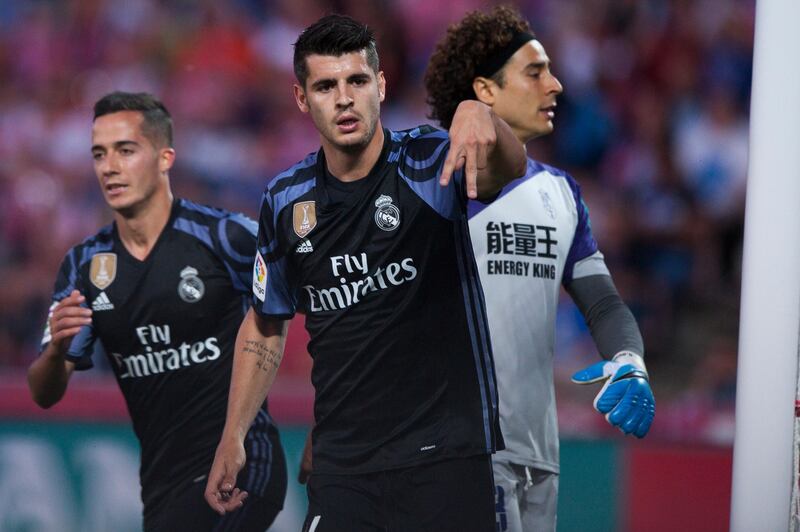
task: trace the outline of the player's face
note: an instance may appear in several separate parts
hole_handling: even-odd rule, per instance
[[[157,148],[142,132],[143,114],[137,111],[122,111],[101,116],[94,120],[92,131],[92,155],[94,162],[94,169],[104,197],[109,206],[122,214],[133,213],[146,204],[157,194],[169,194],[167,173],[174,159],[174,151],[167,147]]]
[[[385,98],[385,81],[382,72],[375,73],[367,62],[366,50],[336,56],[322,55],[311,55],[306,58],[307,69],[309,74],[304,87],[295,84],[294,92],[297,103],[301,111],[309,113],[324,143],[343,151],[358,151],[365,148],[373,138],[379,120],[380,104]]]
[[[495,86],[495,100],[492,108],[496,114],[507,122],[520,140],[526,142],[536,137],[552,132],[557,96],[562,93],[562,85],[550,70],[550,61],[541,43],[537,40],[532,40],[518,50],[509,60],[504,69],[504,87]]]

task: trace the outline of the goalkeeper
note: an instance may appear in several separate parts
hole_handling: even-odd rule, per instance
[[[555,531],[559,465],[558,435],[553,378],[553,356],[556,312],[560,284],[566,288],[584,316],[603,360],[574,375],[575,383],[606,382],[595,400],[595,407],[620,431],[641,438],[647,434],[656,409],[643,360],[643,342],[636,322],[617,291],[591,231],[588,210],[582,200],[579,186],[567,173],[529,158],[527,175],[507,186],[493,204],[470,204],[470,231],[487,305],[500,397],[500,422],[507,448],[494,456],[493,464],[496,488],[497,530]],[[507,122],[522,144],[552,131],[561,84],[551,71],[548,56],[525,20],[511,8],[497,7],[489,13],[472,12],[451,28],[437,45],[425,75],[432,117],[448,128],[459,101],[474,98],[490,106],[496,115]]]

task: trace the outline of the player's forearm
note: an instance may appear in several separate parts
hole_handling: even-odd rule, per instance
[[[288,323],[284,321],[275,321],[262,319],[251,309],[246,316],[239,330],[236,341],[226,423],[223,436],[243,440],[259,409],[264,401],[277,373],[283,354]]]
[[[629,351],[644,356],[643,340],[640,331],[633,315],[628,307],[621,299],[610,275],[593,275],[572,281],[567,287],[567,290],[584,316],[584,317],[599,351],[603,357],[609,359],[621,351]]]
[[[527,167],[527,157],[525,147],[516,137],[508,124],[492,112],[496,136],[496,142],[487,158],[487,169],[479,171],[477,183],[478,191],[478,199],[484,199],[493,197],[508,183],[524,175]]]
[[[48,408],[54,405],[64,396],[69,380],[71,372],[71,366],[61,354],[57,353],[51,343],[30,366],[28,372],[28,384],[34,401],[43,408]]]

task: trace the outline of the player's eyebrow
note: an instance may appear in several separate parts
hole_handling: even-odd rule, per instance
[[[324,78],[316,81],[311,84],[311,89],[317,90],[325,87],[332,86],[336,84],[336,80],[332,78]]]
[[[529,70],[540,69],[544,68],[550,65],[551,64],[549,60],[544,60],[542,61],[532,62],[528,64],[524,67],[525,70]]]
[[[310,87],[314,90],[319,90],[319,89],[336,85],[337,81],[335,78],[324,78],[313,82]],[[369,81],[370,77],[369,74],[360,72],[353,74],[349,75],[346,79],[347,83],[352,83],[358,81]]]
[[[131,140],[121,140],[113,143],[112,148],[118,149],[126,145],[130,144],[135,146],[139,146],[138,142]],[[105,151],[106,148],[102,145],[98,144],[94,144],[91,148],[91,152],[100,151]]]
[[[364,73],[356,73],[358,74],[353,74],[349,76],[348,75],[347,81],[349,82],[360,81],[369,81],[370,77],[368,74]]]

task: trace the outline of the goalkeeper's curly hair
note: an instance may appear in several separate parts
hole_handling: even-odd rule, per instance
[[[450,26],[446,34],[437,44],[427,67],[424,80],[428,95],[427,102],[431,108],[430,118],[436,120],[445,128],[449,128],[458,105],[463,100],[475,100],[475,95],[472,86],[478,66],[497,50],[509,44],[515,33],[526,32],[533,34],[527,21],[513,8],[506,6],[497,6],[488,13],[477,11],[470,12],[460,22]],[[504,82],[502,69],[490,78],[502,87]]]

